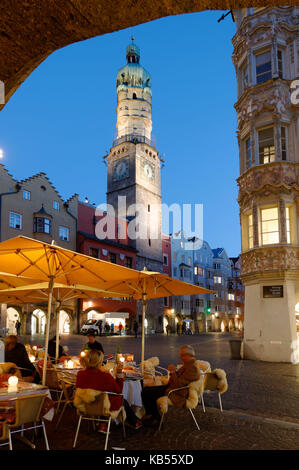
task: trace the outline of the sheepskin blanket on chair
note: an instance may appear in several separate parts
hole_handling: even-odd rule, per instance
[[[79,413],[86,414],[93,416],[111,416],[112,419],[120,418],[122,417],[121,408],[117,410],[113,411],[110,410],[110,402],[108,394],[104,392],[91,389],[87,389],[77,388],[75,392],[75,396],[73,402]]]
[[[157,357],[152,357],[144,361],[144,378],[143,383],[144,387],[162,385],[166,385],[168,382],[168,376],[156,375],[155,367],[159,365],[159,358]]]
[[[188,384],[189,390],[188,396],[185,403],[185,408],[189,408],[194,409],[198,405],[198,401],[202,394],[204,389],[204,376],[201,372],[203,369],[208,370],[210,367],[209,363],[204,361],[196,361],[196,366],[198,367],[200,375],[199,379]],[[166,396],[161,397],[157,399],[157,405],[159,410],[161,414],[163,413],[167,413],[169,405],[173,405],[173,402],[171,400],[171,394],[170,397]]]
[[[204,390],[215,390],[219,393],[222,394],[226,392],[228,388],[228,384],[226,376],[226,372],[222,369],[215,369],[209,373],[208,372],[205,376],[204,385]]]

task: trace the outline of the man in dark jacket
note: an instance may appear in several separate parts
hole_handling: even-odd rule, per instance
[[[85,345],[86,350],[87,349],[94,350],[102,351],[104,355],[104,350],[102,344],[97,341],[96,341],[94,333],[90,333],[86,336],[88,337],[88,341]]]
[[[147,387],[142,390],[142,399],[146,412],[146,416],[144,420],[144,425],[155,426],[159,425],[160,417],[156,402],[157,399],[163,396],[167,396],[170,391],[179,388],[187,386],[191,382],[198,380],[200,377],[200,372],[196,365],[195,352],[192,346],[188,345],[185,345],[180,348],[180,358],[183,364],[178,370],[175,365],[169,365],[168,368],[170,374],[170,378],[168,384],[159,386]],[[171,400],[174,405],[178,407],[185,407],[189,392],[188,389],[172,392]]]

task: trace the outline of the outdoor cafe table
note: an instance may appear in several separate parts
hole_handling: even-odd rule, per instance
[[[2,403],[6,407],[8,402],[12,403],[16,400],[21,397],[33,395],[44,395],[46,390],[47,397],[51,400],[51,396],[48,387],[41,385],[26,382],[19,380],[17,386],[13,387],[9,386],[8,382],[1,382],[0,389],[0,408]],[[54,414],[54,405],[50,404],[50,409],[43,415],[43,407],[41,414],[43,418],[49,421],[53,420]],[[34,449],[34,445],[24,436],[22,435],[18,438]]]
[[[128,375],[128,376],[125,375],[123,387],[123,391],[122,391],[124,399],[128,402],[130,406],[143,407],[141,393],[142,389],[141,384],[141,377],[135,378]],[[65,367],[63,363],[53,365],[58,370],[64,371],[75,376],[77,375],[78,371],[83,369],[80,367],[76,367],[68,368],[70,367]]]

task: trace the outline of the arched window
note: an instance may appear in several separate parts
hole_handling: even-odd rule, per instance
[[[136,93],[133,93],[133,99],[137,99],[137,97]]]

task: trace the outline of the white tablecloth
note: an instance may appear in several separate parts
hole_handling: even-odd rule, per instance
[[[124,381],[123,390],[123,395],[124,397],[128,402],[130,406],[133,405],[141,407],[143,406],[142,402],[141,393],[142,389],[141,384],[139,380],[126,380]]]

